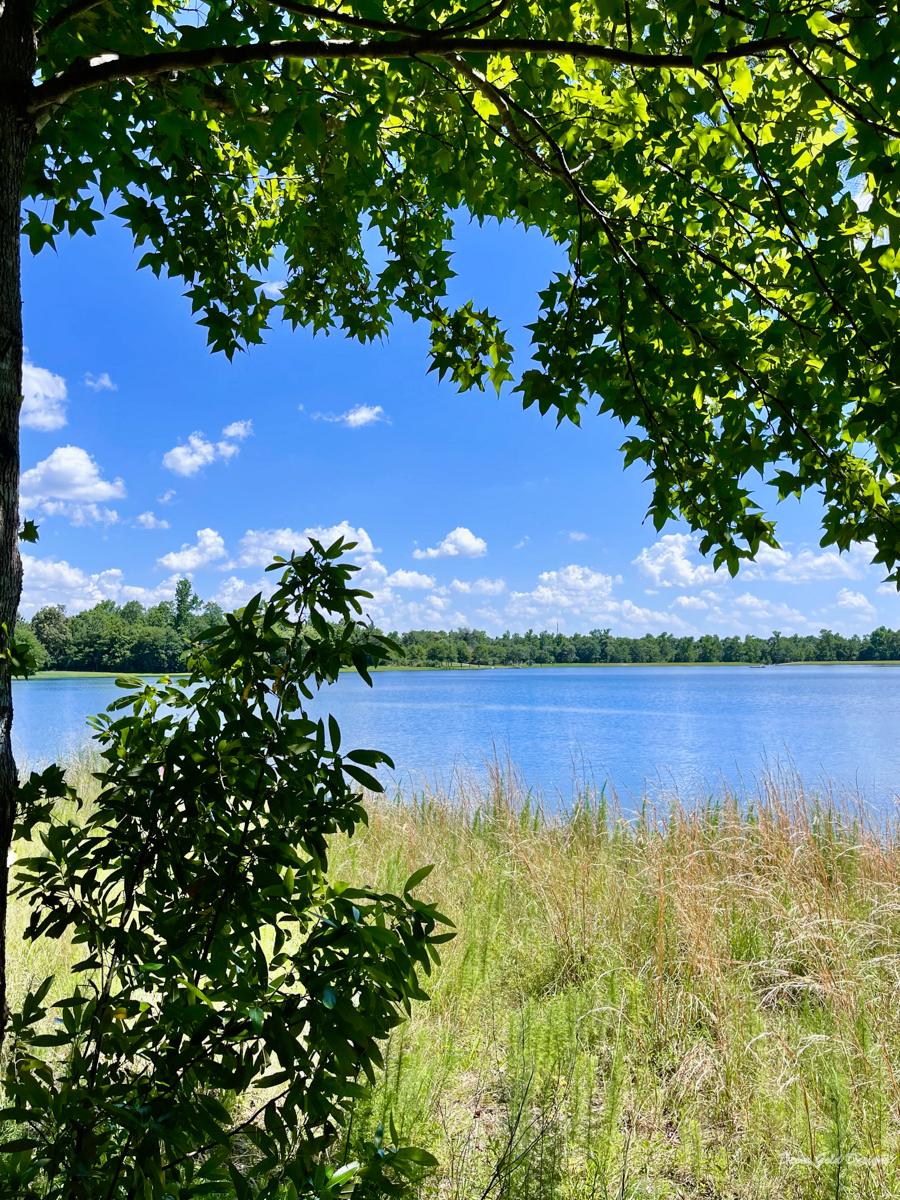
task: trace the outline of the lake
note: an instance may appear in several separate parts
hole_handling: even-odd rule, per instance
[[[382,749],[394,758],[400,783],[419,787],[425,779],[450,783],[456,767],[481,773],[494,747],[517,766],[528,783],[569,800],[575,779],[611,780],[621,792],[637,794],[673,784],[689,792],[713,788],[720,779],[749,781],[768,765],[792,762],[809,785],[827,777],[885,806],[900,795],[900,665],[846,664],[750,668],[745,666],[575,667],[376,673],[371,691],[354,675],[346,674],[315,703],[314,710],[333,712],[342,728],[344,746]],[[14,683],[14,739],[19,760],[34,763],[73,751],[89,737],[86,717],[103,709],[119,692],[112,679],[34,680]]]

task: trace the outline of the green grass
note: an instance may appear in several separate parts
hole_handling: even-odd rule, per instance
[[[528,802],[514,776],[497,770],[489,788],[465,785],[457,796],[421,795],[414,802],[373,804],[369,831],[333,849],[337,876],[395,889],[422,862],[436,865],[422,889],[456,920],[460,931],[430,983],[431,1003],[419,1007],[387,1047],[385,1079],[357,1116],[365,1126],[393,1117],[403,1137],[436,1153],[443,1166],[430,1187],[447,1197],[667,1197],[900,1197],[900,851],[893,834],[851,798],[811,796],[790,776],[767,782],[748,809],[726,794],[691,808],[675,796],[666,808],[631,822],[594,795],[556,821]]]
[[[468,663],[462,664],[441,664],[436,666],[427,664],[393,664],[370,668],[373,673],[405,671],[487,670],[534,669],[557,667],[621,667],[746,666],[753,665],[717,662],[711,663],[692,662],[688,663],[583,663],[534,663],[485,665]],[[38,680],[62,680],[88,678],[118,678],[124,674],[133,677],[133,673],[118,671],[47,671],[34,672],[30,678]],[[773,669],[779,665],[840,666],[848,664],[836,662],[794,662],[782,664],[765,664]],[[851,665],[880,666],[894,666],[898,663],[893,660],[874,660],[861,662],[855,659]],[[163,671],[136,676],[141,678],[154,680],[163,676]],[[355,673],[353,668],[343,668],[341,673]]]
[[[372,801],[368,830],[332,843],[332,876],[397,891],[417,866],[436,864],[418,894],[434,899],[460,928],[426,986],[431,995],[385,1046],[385,1075],[354,1115],[354,1132],[365,1133],[392,1115],[403,1141],[432,1150],[442,1165],[420,1190],[450,1200],[606,1200],[645,1197],[799,1200],[900,1197],[900,848],[893,830],[851,797],[811,795],[790,775],[764,781],[749,802],[724,793],[692,805],[679,798],[629,820],[601,796],[586,793],[569,813],[553,819],[526,795],[514,772],[495,767],[487,784],[458,780],[454,796],[426,793],[404,801]],[[14,905],[10,928],[14,992],[53,971],[65,977],[71,947],[59,943],[22,945],[23,915]],[[88,758],[69,768],[78,786],[92,788]]]
[[[125,676],[132,678],[150,679],[155,680],[162,677],[168,673],[162,671],[136,675],[132,672],[116,671],[78,671],[49,670],[34,672],[29,678],[40,680],[62,680],[86,678],[106,678],[113,679]],[[179,672],[168,672],[169,677],[178,677]]]

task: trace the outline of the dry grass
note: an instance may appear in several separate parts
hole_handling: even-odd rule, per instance
[[[852,797],[811,796],[794,776],[768,779],[751,800],[728,795],[694,808],[677,798],[631,819],[590,793],[570,811],[552,819],[525,796],[513,773],[495,769],[487,787],[459,780],[454,794],[372,804],[370,830],[334,848],[334,874],[395,889],[419,865],[432,861],[436,868],[421,889],[458,923],[459,934],[430,983],[431,998],[398,1033],[389,1049],[385,1081],[358,1119],[372,1124],[392,1113],[404,1136],[438,1154],[443,1172],[431,1185],[447,1196],[709,1196],[749,1197],[900,1196],[900,850],[893,826]]]
[[[355,1132],[369,1130],[392,1114],[403,1140],[433,1150],[442,1167],[422,1188],[451,1200],[556,1200],[624,1197],[845,1198],[900,1196],[900,847],[894,825],[850,796],[813,796],[791,775],[764,781],[752,798],[729,795],[693,806],[678,797],[629,819],[602,796],[587,791],[570,811],[551,817],[525,793],[514,772],[495,768],[487,783],[456,779],[452,795],[425,792],[410,799],[372,801],[369,829],[333,843],[332,876],[396,891],[420,864],[436,864],[421,890],[457,922],[459,933],[430,981],[431,1003],[420,1006],[387,1046],[384,1080],[353,1117]],[[70,948],[62,943],[23,945],[24,914],[14,909],[10,923],[15,993],[50,972],[66,975]],[[72,779],[89,795],[91,762],[86,757],[70,767]]]
[[[23,933],[27,923],[28,911],[25,905],[14,900],[9,905],[7,939],[9,1005],[14,1012],[27,990],[35,988],[49,975],[55,976],[56,985],[54,992],[60,995],[71,994],[69,983],[74,983],[69,971],[70,964],[84,956],[73,952],[69,937],[51,940],[42,938],[33,943],[24,941]],[[92,747],[87,746],[69,757],[66,763],[66,779],[82,798],[85,806],[81,812],[88,811],[100,788],[92,774],[98,768],[98,758]],[[41,852],[39,843],[25,844],[19,842],[15,848],[19,857]],[[19,763],[21,775],[26,776],[31,769],[42,769],[45,764],[31,764]]]

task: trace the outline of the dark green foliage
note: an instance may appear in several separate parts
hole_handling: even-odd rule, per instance
[[[130,601],[118,608],[113,600],[103,600],[94,607],[67,619],[61,606],[48,606],[38,611],[30,621],[30,630],[44,649],[42,665],[54,669],[90,671],[120,671],[146,673],[171,671],[183,668],[187,660],[187,645],[205,630],[222,621],[222,609],[213,602],[202,603],[193,592],[189,579],[182,579],[177,583],[175,602],[164,601],[146,610],[138,601]],[[21,622],[17,627],[20,631],[28,626]]]
[[[639,637],[615,636],[608,629],[570,635],[546,632],[507,633],[493,638],[483,631],[464,628],[451,631],[414,630],[390,635],[403,649],[402,654],[388,653],[383,661],[440,668],[459,665],[498,666],[574,663],[724,663],[766,664],[820,661],[900,661],[900,632],[881,627],[866,635],[843,635],[823,628],[818,635],[784,635],[776,630],[769,638],[705,635],[698,638],[663,633]],[[67,619],[54,608],[41,609],[29,623],[17,623],[17,637],[36,654],[39,669],[46,666],[80,670],[124,670],[145,673],[178,669],[186,662],[185,636],[195,637],[222,614],[212,602],[183,618],[182,635],[177,632],[175,606],[166,601],[146,611],[134,600],[118,609],[108,600],[92,609]],[[54,657],[44,639],[48,625],[55,640],[51,644],[65,648]],[[40,629],[40,641],[31,635]]]
[[[33,665],[29,666],[29,671],[46,669],[49,661],[49,656],[44,646],[37,637],[28,623],[20,620],[16,624],[16,630],[15,643],[20,650],[24,649],[30,658]]]
[[[468,663],[479,666],[506,666],[563,663],[719,663],[774,664],[786,662],[900,660],[900,632],[881,627],[866,636],[846,636],[824,629],[817,635],[783,635],[776,630],[769,638],[704,635],[699,638],[677,637],[667,632],[637,638],[612,635],[609,629],[571,635],[546,632],[507,633],[494,638],[479,630],[463,628],[455,631],[414,630],[390,635],[405,651],[402,661],[412,664],[442,667]]]
[[[181,578],[176,585],[176,595],[174,603],[175,608],[173,622],[175,629],[181,632],[188,626],[192,617],[202,609],[203,604],[199,597],[194,593],[190,580]]]
[[[74,817],[59,809],[59,799],[76,800],[54,766],[21,787],[18,836],[40,846],[18,862],[16,893],[31,905],[27,936],[69,937],[80,951],[74,992],[59,997],[50,978],[29,993],[11,1020],[3,1118],[19,1128],[0,1150],[0,1196],[60,1200],[180,1200],[223,1193],[241,1200],[297,1200],[298,1196],[339,1197],[358,1175],[396,1188],[396,1176],[413,1177],[435,1161],[416,1149],[376,1147],[357,1169],[348,1165],[348,1107],[382,1064],[379,1043],[424,994],[418,976],[429,972],[450,922],[411,894],[431,868],[416,871],[397,895],[350,887],[328,876],[328,838],[337,831],[349,836],[366,817],[359,786],[381,790],[371,770],[391,760],[377,750],[342,750],[338,723],[308,720],[303,703],[350,665],[368,682],[367,664],[397,648],[359,619],[361,591],[350,588],[340,542],[272,565],[283,574],[268,605],[258,597],[203,635],[184,685],[120,680],[127,693],[94,721],[102,751],[101,792],[92,811]]]
[[[55,605],[42,608],[35,614],[30,623],[30,627],[35,636],[45,648],[48,664],[52,667],[60,665],[67,660],[71,642],[71,635],[64,606]]]

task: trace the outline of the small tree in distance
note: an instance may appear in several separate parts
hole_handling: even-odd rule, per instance
[[[31,621],[32,630],[47,651],[51,665],[59,665],[63,663],[71,641],[71,637],[66,619],[65,606],[44,606],[34,616]]]
[[[188,617],[200,610],[203,604],[202,600],[193,591],[193,585],[189,579],[180,579],[176,585],[174,624],[175,629],[181,632],[185,627]]]

